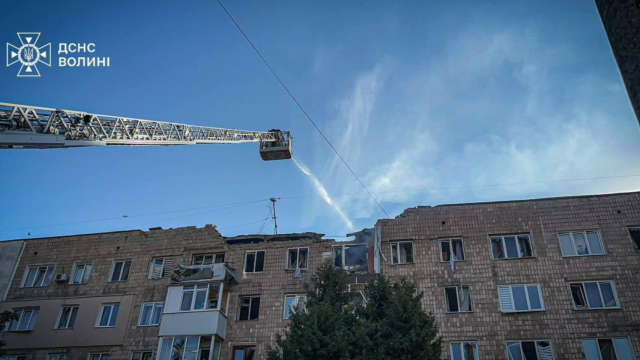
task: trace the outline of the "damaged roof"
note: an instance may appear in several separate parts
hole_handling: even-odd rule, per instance
[[[242,235],[230,237],[223,237],[227,244],[231,245],[236,244],[244,244],[266,242],[294,241],[299,240],[312,240],[325,241],[321,238],[326,234],[322,234],[311,232],[307,232],[303,233],[282,234],[272,235],[266,235],[262,234],[250,235]]]

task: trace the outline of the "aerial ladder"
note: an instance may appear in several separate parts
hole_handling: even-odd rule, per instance
[[[261,158],[266,161],[292,159],[292,138],[289,132],[276,129],[265,131],[248,131],[191,125],[153,120],[146,120],[78,111],[5,103],[0,103],[0,149],[47,149],[98,146],[156,146],[210,144],[232,144],[252,142],[259,142]]]

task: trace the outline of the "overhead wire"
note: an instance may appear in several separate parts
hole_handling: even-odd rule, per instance
[[[280,84],[302,112],[342,162],[352,174],[360,184],[362,187],[386,216],[388,218],[390,217],[386,210],[382,206],[375,197],[369,190],[346,161],[329,140],[308,113],[289,89],[274,70],[237,22],[234,18],[222,3],[221,0],[217,0],[218,3],[243,36]]]

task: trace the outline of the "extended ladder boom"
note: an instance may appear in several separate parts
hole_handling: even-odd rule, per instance
[[[250,131],[188,125],[184,124],[151,120],[145,120],[77,111],[4,103],[0,103],[0,148],[31,148],[42,149],[113,145],[136,146],[208,144],[229,144],[251,142],[260,142],[261,153],[268,153],[266,160],[276,160],[282,158],[276,152],[284,147],[291,153],[291,138],[289,132],[276,130],[266,132]]]

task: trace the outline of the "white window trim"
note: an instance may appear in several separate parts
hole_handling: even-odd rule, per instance
[[[456,344],[460,344],[462,353],[460,354],[460,358],[464,358],[464,344],[468,343],[472,343],[475,344],[475,351],[474,356],[475,360],[479,360],[480,359],[479,355],[479,351],[477,341],[470,341],[472,340],[466,341],[462,340],[459,340],[455,341],[449,341],[450,347],[449,346],[450,352],[450,360],[454,360],[453,353],[453,345]]]
[[[596,340],[596,344],[598,340],[610,340],[619,339],[626,339],[630,349],[631,353],[633,359],[637,359],[633,344],[630,337],[628,336],[605,336],[601,337],[590,337],[580,338],[581,342],[585,340]],[[618,357],[618,353],[614,344],[614,351],[616,352],[616,356]],[[584,344],[582,343],[582,347],[581,347],[584,353]],[[601,359],[601,354],[599,350],[598,355]]]
[[[402,241],[396,241],[390,242],[390,251],[391,265],[401,265],[414,264],[415,262],[415,251],[414,242],[411,240],[404,240]],[[412,252],[412,257],[413,261],[411,262],[399,262],[395,263],[393,260],[393,249],[394,245],[399,247],[399,245],[404,243],[409,243],[411,244]],[[398,255],[399,253],[399,248],[398,250]]]
[[[160,324],[161,323],[155,324],[153,324],[154,313],[156,309],[157,304],[158,305],[162,306],[160,316],[160,323],[161,321],[162,315],[164,311],[164,303],[162,302],[142,302],[137,326],[144,327],[148,327],[159,326]],[[142,319],[145,305],[152,305],[152,307],[150,317],[150,324],[146,325],[141,324]],[[135,351],[138,352],[146,352],[144,351]]]
[[[96,318],[95,327],[98,328],[113,328],[117,325],[106,325],[104,326],[100,325],[100,323],[105,307],[111,306],[112,308],[109,316],[109,320],[107,323],[111,322],[111,319],[113,315],[113,306],[116,305],[122,305],[119,303],[104,303],[100,305],[100,306],[97,319]],[[118,315],[116,315],[116,324],[117,322],[117,316],[120,315],[120,309],[119,307]]]
[[[298,270],[304,271],[308,270],[309,266],[309,263],[310,251],[309,247],[297,247],[293,248],[289,248],[287,249],[286,258],[286,262],[285,269],[288,270],[295,270],[300,269]],[[295,268],[290,268],[289,265],[289,251],[292,250],[297,250],[296,260],[297,259],[299,259],[299,252],[302,248],[307,250],[307,267],[305,268],[299,268],[298,265],[298,260]]]
[[[133,360],[133,357],[135,353],[151,353],[151,358],[152,360],[154,359],[154,355],[153,350],[133,350],[132,352],[131,350],[131,355],[130,360]],[[142,359],[143,359],[142,355],[141,358]]]
[[[207,302],[210,288],[209,284],[196,284],[192,285],[184,285],[181,291],[181,297],[179,309],[179,312],[194,312],[208,310],[207,306]],[[205,303],[203,309],[194,309],[195,304],[196,300],[196,295],[198,292],[205,292]],[[186,292],[191,292],[193,293],[189,310],[182,310],[181,308],[182,304],[182,300]],[[183,288],[186,286],[192,286],[195,288],[186,290]],[[203,287],[201,286],[206,286],[206,289],[203,291],[203,289],[198,289],[198,286]]]
[[[6,326],[6,332],[27,332],[32,331],[36,327],[34,322],[32,326],[33,318],[33,312],[38,309],[38,318],[39,314],[40,307],[36,306],[37,307],[20,307],[11,309],[11,312],[15,313],[18,311],[22,311],[22,312],[18,319],[8,322]],[[29,323],[27,325],[27,329],[20,330],[20,329],[9,330],[13,321],[17,321],[18,327],[24,315],[25,311],[32,311],[31,315],[29,319]],[[37,322],[37,317],[36,320]]]
[[[241,299],[244,298],[248,298],[252,299],[256,298],[260,298],[260,302],[262,306],[262,296],[260,295],[240,295],[238,298],[238,307],[236,321],[240,322],[249,321],[249,322],[254,321],[258,321],[259,319],[259,313],[258,315],[258,319],[251,319],[250,320],[253,301],[251,299],[249,306],[249,312],[248,316],[249,318],[245,320],[241,320],[240,317],[241,310],[242,306]]]
[[[71,330],[75,328],[73,327],[62,327],[64,328],[59,327],[59,323],[61,319],[63,312],[64,308],[70,307],[72,308],[76,308],[78,309],[76,313],[76,321],[78,315],[79,309],[79,305],[73,304],[64,304],[66,305],[61,305],[54,325],[54,329],[57,330]],[[68,325],[68,321],[72,318],[70,317],[67,322],[67,326]]]
[[[249,250],[245,252],[243,266],[243,274],[251,274],[260,273],[264,272],[264,266],[266,262],[266,250]],[[252,272],[246,272],[246,269],[247,257],[249,253],[255,253],[254,268],[253,266],[254,271]],[[263,252],[265,253],[263,261],[263,270],[261,271],[255,271],[256,266],[257,262],[257,253],[259,252]]]
[[[190,285],[184,285],[181,291],[180,304],[178,307],[178,312],[181,313],[191,312],[212,311],[221,311],[222,300],[223,296],[224,288],[224,283],[212,283],[210,284],[193,284],[194,288],[193,290],[184,290],[184,286],[192,286]],[[207,286],[205,298],[205,307],[202,309],[193,309],[195,302],[196,298],[195,294],[197,285],[202,286],[206,285]],[[218,285],[218,304],[217,308],[213,309],[208,308],[208,303],[210,290],[212,285]],[[181,310],[182,298],[185,291],[187,292],[190,291],[194,292],[190,306],[190,310]],[[227,301],[227,310],[228,308],[228,304],[230,296],[228,296]],[[164,306],[163,308],[163,314],[164,312]]]
[[[68,356],[68,354],[63,352],[59,353],[53,352],[55,353],[47,353],[47,360],[51,360],[51,357],[56,357],[56,360],[59,360],[60,355],[65,357],[65,360]]]
[[[604,243],[600,229],[590,229],[588,230],[577,230],[561,231],[557,232],[558,242],[560,248],[561,256],[564,258],[577,257],[594,256],[598,256],[607,255],[607,250]],[[593,254],[591,250],[587,235],[587,234],[587,233],[594,232],[598,235],[599,242],[603,250],[602,254]],[[585,237],[585,243],[590,254],[578,254],[573,234],[575,233],[582,233]],[[573,255],[566,255],[562,253],[562,247],[560,244],[560,235],[569,235],[570,237],[572,247],[575,254]]]
[[[32,268],[47,267],[47,271],[48,271],[48,267],[53,267],[53,271],[52,280],[55,279],[55,273],[57,265],[58,264],[52,263],[46,263],[42,264],[35,264],[27,265],[24,272],[20,287],[23,288],[37,288],[48,287],[50,284],[38,286],[26,286],[26,283],[29,271]],[[45,278],[46,276],[46,270],[45,272]]]
[[[520,284],[498,285],[498,299],[499,297],[499,287],[509,287],[510,296],[513,307],[513,311],[503,311],[500,305],[501,312],[506,313],[514,313],[535,312],[546,311],[546,308],[543,295],[541,289],[540,283],[532,283],[524,284]],[[513,286],[523,286],[525,290],[526,297],[528,310],[515,310],[515,301],[513,293]],[[531,309],[530,297],[528,290],[528,286],[532,285],[536,285],[538,289],[538,292],[541,305],[541,309]],[[537,340],[540,341],[547,341],[545,340]]]
[[[111,268],[109,272],[108,282],[112,282],[113,283],[118,282],[122,282],[127,281],[129,277],[131,274],[131,270],[133,266],[133,260],[131,259],[119,259],[117,260],[113,260],[111,266]],[[115,266],[117,262],[123,262],[123,265],[120,272],[119,280],[112,280],[114,271],[115,271]],[[122,274],[122,272],[124,268],[124,263],[128,261],[132,262],[130,264],[129,273],[127,279],[123,280],[121,280]]]
[[[443,288],[443,292],[445,301],[445,305],[446,313],[452,314],[463,313],[473,313],[474,311],[473,298],[471,294],[471,290],[469,285],[453,285],[451,286],[444,286]],[[456,289],[456,293],[458,304],[458,308],[460,308],[460,306],[459,299],[460,299],[459,295],[460,289],[461,287],[465,287],[469,288],[471,311],[451,311],[448,309],[449,305],[448,305],[446,289],[449,288],[454,288]],[[471,341],[466,341],[469,342]]]
[[[568,283],[569,292],[574,310],[579,311],[604,310],[609,310],[618,309],[622,308],[618,295],[617,289],[614,280],[593,280],[591,281],[573,281]],[[589,307],[589,300],[586,291],[585,283],[596,283],[598,286],[599,293],[602,304],[604,305],[604,300],[602,292],[600,288],[600,283],[610,283],[612,287],[613,294],[617,305],[614,307],[609,307],[595,308]],[[572,291],[571,290],[571,286],[576,284],[582,284],[584,291],[585,300],[587,303],[587,308],[577,308],[576,304],[574,300]]]
[[[160,256],[162,257],[153,257],[151,260],[149,268],[148,279],[151,280],[157,280],[164,279],[165,266],[167,265],[167,259],[171,258],[169,257],[164,257]],[[158,260],[162,260],[161,272],[160,277],[156,278],[153,277],[153,270],[155,266],[155,261]]]
[[[438,239],[438,244],[439,248],[438,249],[440,258],[440,262],[448,263],[451,261],[449,260],[444,260],[442,252],[442,245],[440,245],[444,242],[449,242],[449,246],[451,254],[452,255],[453,254],[452,245],[451,247],[452,240],[461,240],[464,259],[462,260],[452,260],[455,262],[462,262],[466,261],[467,257],[465,246],[465,242],[464,238],[460,237],[455,237],[451,238],[448,238]]]
[[[89,279],[88,278],[86,282],[84,282],[84,278],[86,270],[86,265],[90,265],[92,268],[91,273],[93,270],[93,261],[77,261],[73,263],[71,274],[69,278],[69,284],[72,285],[82,285],[88,283]],[[80,283],[74,283],[72,282],[75,277],[76,272],[79,265],[84,265],[83,272]]]
[[[213,256],[213,263],[215,263],[215,259],[217,255],[222,255],[225,257],[226,257],[226,253],[224,252],[216,252],[212,253],[201,253],[193,254],[191,258],[191,264],[195,266],[194,261],[195,257],[200,256],[204,257],[209,256]]]
[[[507,355],[506,359],[509,359],[509,348],[508,343],[520,343],[520,347],[522,359],[525,359],[524,352],[523,352],[521,343],[524,342],[534,342],[534,344],[537,342],[549,342],[554,360],[557,359],[553,342],[551,340],[545,339],[529,339],[525,340],[507,340],[505,343],[505,347]],[[537,346],[535,346],[536,352],[536,354],[539,358],[538,353]]]
[[[295,299],[294,307],[298,305],[300,298],[305,298],[305,305],[307,296],[306,294],[285,294],[284,297],[283,316],[284,321],[285,320],[289,320],[290,319],[284,316],[286,316],[287,306],[286,301],[287,297],[294,297]]]
[[[100,360],[102,360],[102,359],[104,355],[108,355],[110,359],[110,352],[90,352],[87,357],[87,360],[91,360],[92,356],[99,355],[100,355]]]
[[[527,233],[520,233],[516,234],[496,235],[489,235],[489,242],[492,256],[493,260],[497,261],[510,260],[518,260],[523,259],[536,258],[536,254],[533,247],[533,238],[531,234]],[[516,237],[516,243],[519,255],[521,253],[521,249],[519,241],[517,241],[517,237],[525,235],[529,237],[529,241],[531,246],[532,256],[516,257],[506,257],[507,255],[506,245],[504,239],[506,237]],[[505,253],[505,258],[500,259],[494,257],[493,248],[492,238],[501,238],[501,242],[504,255]]]

